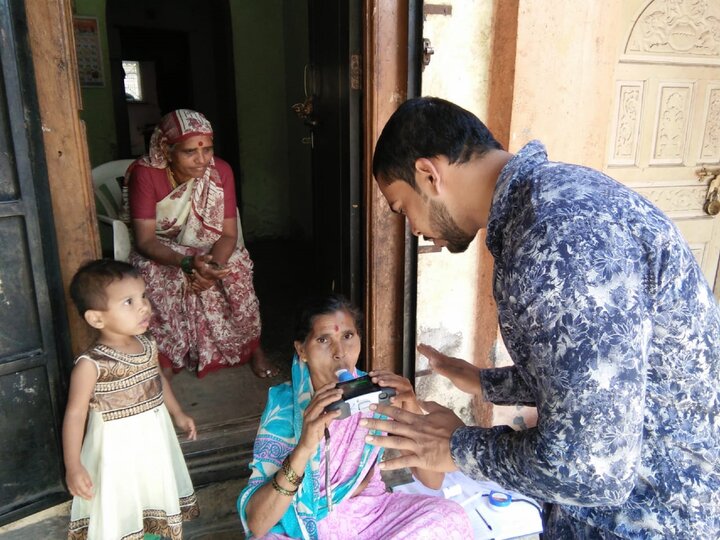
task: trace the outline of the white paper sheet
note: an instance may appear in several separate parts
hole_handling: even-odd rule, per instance
[[[447,494],[449,499],[461,504],[468,514],[477,540],[495,539],[500,540],[543,532],[539,508],[541,504],[519,493],[505,489],[493,482],[487,481],[477,482],[459,472],[447,473],[440,491],[429,489],[416,480],[410,483],[393,487],[394,492],[416,493],[442,497]],[[491,490],[512,494],[513,501],[509,506],[502,508],[492,507],[487,500]]]

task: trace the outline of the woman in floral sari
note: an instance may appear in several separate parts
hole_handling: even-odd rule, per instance
[[[230,165],[213,155],[213,132],[210,123],[201,113],[180,108],[161,119],[152,136],[148,155],[132,163],[126,174],[129,192],[129,209],[135,244],[129,260],[141,273],[147,284],[147,293],[154,309],[151,327],[158,344],[160,364],[167,375],[185,368],[196,372],[199,378],[216,369],[251,362],[254,373],[260,377],[274,376],[277,372],[267,362],[260,346],[259,304],[253,288],[252,262],[242,242],[236,205],[234,179]]]
[[[338,412],[324,413],[324,407],[338,400],[341,392],[334,387],[338,381],[337,371],[345,369],[355,376],[365,375],[355,368],[360,352],[359,312],[340,296],[332,295],[309,303],[299,318],[295,339],[296,354],[293,361],[291,381],[271,388],[255,443],[251,477],[238,500],[238,509],[246,534],[269,539],[301,538],[310,539],[386,539],[415,538],[465,540],[473,536],[468,517],[457,503],[442,498],[387,492],[376,465],[381,453],[380,449],[365,442],[368,430],[362,426],[362,420],[372,414],[361,412],[338,421]],[[420,412],[411,384],[407,379],[385,371],[370,372],[374,382],[396,389],[393,405]],[[437,490],[443,482],[443,474],[416,469],[412,471],[420,481]]]

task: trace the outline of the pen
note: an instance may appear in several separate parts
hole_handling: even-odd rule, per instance
[[[476,512],[480,517],[490,531],[492,531],[492,527],[491,526],[486,520],[477,508],[475,510]]]

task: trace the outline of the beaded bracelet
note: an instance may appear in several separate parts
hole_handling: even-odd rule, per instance
[[[290,465],[289,456],[284,459],[282,463],[282,471],[288,481],[295,486],[300,486],[303,480],[304,475],[300,476],[294,471]]]
[[[192,274],[193,272],[193,257],[191,256],[186,256],[181,259],[180,266],[182,270],[185,274]]]
[[[297,492],[298,488],[292,491],[286,489],[279,485],[277,481],[275,476],[273,476],[272,483],[273,488],[278,492],[283,495],[288,496],[293,496]]]

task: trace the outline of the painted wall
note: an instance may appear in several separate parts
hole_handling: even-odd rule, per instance
[[[623,32],[625,1],[621,0],[601,2],[579,2],[572,0],[561,0],[554,2],[521,2],[518,14],[518,33],[510,143],[510,152],[516,151],[530,140],[538,138],[546,145],[550,159],[581,164],[599,169],[604,165],[607,134],[607,122],[614,88],[612,82],[613,73]]]
[[[105,5],[105,0],[74,0],[75,15],[80,16],[96,17],[98,21],[99,34],[105,83],[103,87],[81,87],[81,94],[82,104],[81,119],[85,122],[91,168],[107,161],[117,159],[117,144],[110,81],[110,66],[106,28]]]

